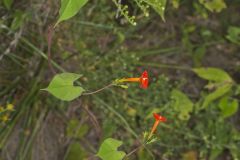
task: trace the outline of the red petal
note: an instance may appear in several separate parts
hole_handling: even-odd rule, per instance
[[[141,76],[140,78],[141,88],[145,88],[144,89],[148,88],[149,79],[148,76],[148,72],[146,71],[144,71]]]
[[[157,114],[158,113],[153,113],[154,118],[157,120],[158,120],[162,122],[166,122],[168,120],[166,118],[162,116]]]
[[[148,72],[146,70],[142,73],[141,77],[144,78],[148,78]]]

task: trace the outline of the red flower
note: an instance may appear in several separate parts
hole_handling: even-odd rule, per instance
[[[140,87],[144,89],[148,88],[149,79],[148,74],[148,72],[146,71],[144,71],[141,76],[142,77],[136,78],[124,78],[119,80],[119,82],[139,82],[140,83]]]
[[[168,120],[166,118],[162,116],[157,114],[158,113],[153,113],[154,119],[155,117],[155,122],[148,137],[148,139],[152,137],[153,133],[156,131],[157,127],[158,126],[160,122],[165,122]]]
[[[153,115],[156,121],[166,122],[168,120],[166,118],[162,116],[157,114],[158,113],[153,113]]]
[[[140,79],[140,87],[145,89],[148,88],[148,81],[149,83],[148,72],[146,71],[144,71],[141,76]]]

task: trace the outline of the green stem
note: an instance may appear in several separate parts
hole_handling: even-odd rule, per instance
[[[140,148],[146,144],[143,143],[131,151],[127,154],[125,156],[123,159],[123,160],[129,157],[134,153],[140,149]]]

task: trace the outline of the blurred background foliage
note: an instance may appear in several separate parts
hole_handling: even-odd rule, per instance
[[[83,75],[79,80],[85,89],[91,91],[102,87],[117,78],[139,76],[143,70],[148,70],[151,79],[150,87],[146,90],[140,89],[137,84],[130,84],[129,89],[111,88],[94,95],[81,97],[76,101],[69,103],[63,102],[44,92],[39,89],[45,88],[53,76],[47,64],[47,33],[48,27],[56,22],[61,1],[32,0],[30,1],[2,0],[0,4],[0,107],[0,151],[2,160],[9,159],[24,160],[29,159],[46,160],[63,159],[72,160],[93,159],[102,141],[109,136],[122,140],[124,144],[121,149],[128,152],[137,147],[144,131],[149,131],[153,123],[152,112],[158,112],[168,118],[167,123],[160,125],[157,135],[160,140],[147,148],[142,148],[129,158],[142,160],[155,159],[182,159],[186,160],[209,159],[240,159],[240,121],[238,108],[239,102],[240,84],[240,18],[239,14],[240,6],[239,0],[226,1],[222,0],[201,0],[197,1],[183,0],[174,0],[164,1],[166,5],[165,9],[160,8],[157,1],[151,0],[146,1],[150,8],[138,1],[122,0],[120,7],[117,0],[110,1],[104,0],[90,0],[75,17],[57,26],[53,37],[52,54],[52,59],[57,70],[78,73]],[[211,79],[199,77],[191,69],[199,67],[214,67],[226,71],[231,80],[231,86],[226,88],[227,82],[219,83]],[[122,6],[127,6],[128,16],[118,13]],[[98,124],[92,122],[89,113],[97,120]],[[220,77],[214,71],[212,77]],[[226,87],[217,92],[221,86]],[[14,108],[9,107],[10,103]]]

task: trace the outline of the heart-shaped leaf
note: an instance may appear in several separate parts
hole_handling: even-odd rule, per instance
[[[219,107],[221,111],[221,116],[224,118],[230,117],[231,116],[237,112],[238,108],[238,101],[235,99],[231,100],[227,97],[223,97],[220,101],[219,103]]]
[[[179,119],[184,120],[188,120],[190,117],[190,112],[192,112],[193,108],[193,102],[189,99],[187,95],[182,92],[178,90],[173,90],[171,94],[171,98],[174,100],[174,104],[173,104],[175,111],[179,112]]]
[[[56,24],[55,25],[55,26],[62,21],[66,20],[72,17],[77,14],[77,12],[89,1],[87,0],[61,0],[61,7],[59,13],[59,18]]]
[[[78,86],[74,86],[73,83],[75,81],[81,77],[81,75],[73,73],[62,73],[54,76],[54,77],[47,88],[42,90],[45,90],[49,92],[56,97],[62,100],[69,101],[70,101],[80,96],[84,90],[82,87]]]
[[[126,155],[125,152],[121,151],[118,151],[117,148],[122,145],[122,141],[117,140],[112,138],[107,138],[109,139],[104,140],[104,142],[102,143],[98,152],[97,155],[99,157],[103,160],[122,160],[125,155]]]

